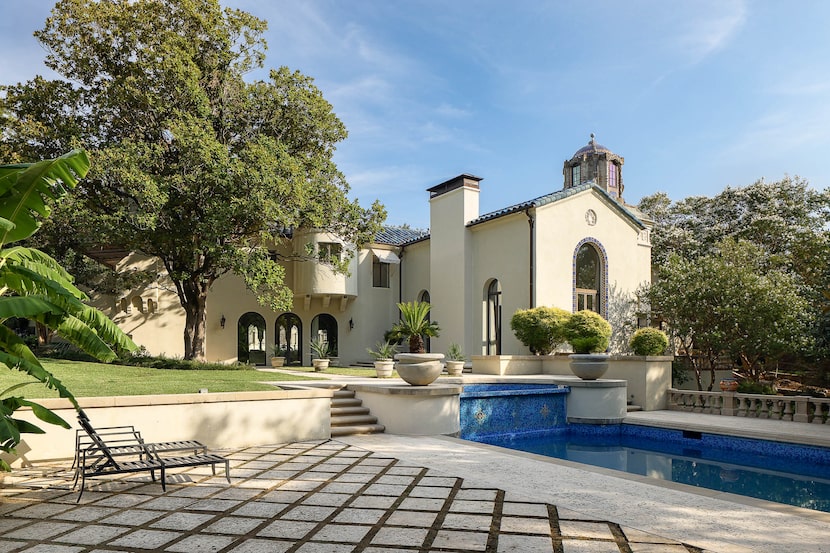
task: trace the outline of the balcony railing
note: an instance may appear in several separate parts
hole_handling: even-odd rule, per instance
[[[712,392],[669,389],[668,409],[673,410],[709,414],[821,424],[830,424],[830,398],[817,398],[806,396],[778,396],[729,392]]]

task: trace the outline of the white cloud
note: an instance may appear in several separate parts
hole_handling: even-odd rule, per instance
[[[723,158],[734,157],[741,159],[756,159],[785,158],[805,148],[811,148],[821,144],[826,144],[830,137],[830,128],[825,124],[830,118],[830,108],[818,102],[810,106],[787,106],[762,114],[741,133],[737,134],[734,141],[723,153]]]
[[[473,114],[469,110],[446,103],[442,103],[433,110],[436,115],[451,118],[464,118],[469,117]]]
[[[719,0],[712,5],[703,7],[699,4],[693,4],[702,13],[702,17],[690,17],[687,21],[689,27],[681,31],[678,43],[681,50],[686,52],[692,63],[697,63],[725,47],[738,33],[748,18],[748,11],[745,0],[739,0],[729,1]]]

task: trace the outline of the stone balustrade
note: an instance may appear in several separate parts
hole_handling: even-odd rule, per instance
[[[781,396],[728,392],[715,392],[669,389],[668,409],[673,410],[711,414],[800,422],[818,424],[830,424],[830,399],[805,396]]]

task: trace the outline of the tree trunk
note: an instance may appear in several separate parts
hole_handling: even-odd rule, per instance
[[[701,370],[699,360],[695,359],[692,355],[688,355],[693,368],[696,380],[697,390],[700,391],[703,391]]]
[[[184,359],[204,362],[206,358],[205,346],[206,342],[206,303],[209,284],[191,280],[182,282],[181,288],[185,297],[182,303],[186,314],[186,320],[184,332]]]
[[[53,335],[53,332],[45,325],[36,321],[35,326],[38,344],[40,346],[46,345],[50,343]]]
[[[410,336],[409,341],[410,353],[425,353],[424,342],[420,334],[414,334]]]

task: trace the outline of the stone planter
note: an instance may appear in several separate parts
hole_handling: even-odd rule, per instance
[[[446,363],[446,370],[449,376],[461,376],[463,371],[464,361],[448,360]]]
[[[376,376],[379,378],[387,378],[391,377],[394,367],[395,362],[391,359],[383,359],[374,361],[374,367],[376,371]]]
[[[721,390],[725,392],[737,392],[739,384],[737,380],[729,378],[731,379],[724,379],[720,381],[719,385]]]
[[[405,381],[411,385],[416,386],[425,386],[430,384],[436,380],[441,373],[442,369],[442,362],[444,355],[439,353],[435,354],[427,353],[422,354],[412,353],[401,353],[394,357],[398,361],[397,368],[398,375]]]
[[[273,356],[271,358],[271,366],[274,367],[283,367],[285,363],[285,357],[281,357]]]
[[[330,359],[313,359],[312,361],[314,369],[317,373],[323,371],[328,368],[330,363]]]
[[[601,353],[599,354],[572,354],[569,356],[570,360],[570,369],[579,378],[585,380],[596,380],[602,377],[608,369],[609,365],[609,355]]]

